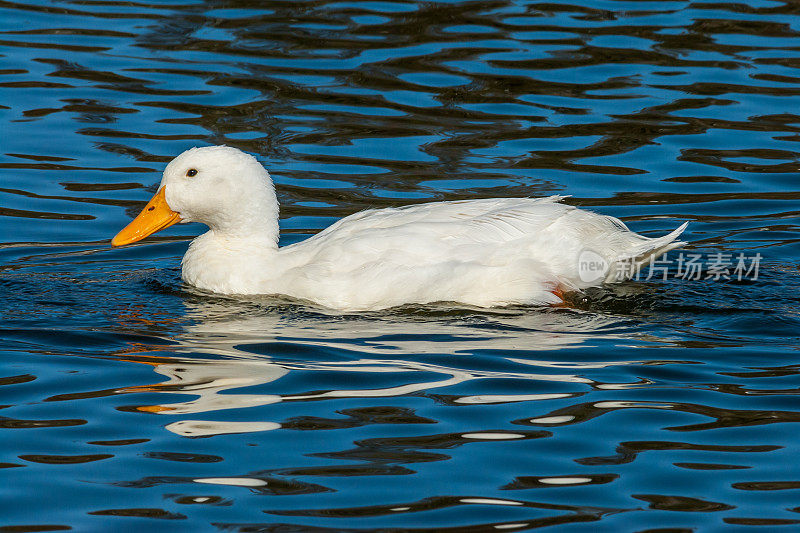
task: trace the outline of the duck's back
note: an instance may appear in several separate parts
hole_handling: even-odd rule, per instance
[[[564,197],[553,196],[544,198],[501,198],[427,203],[394,208],[372,209],[359,212],[344,218],[312,237],[307,242],[334,239],[338,240],[357,237],[364,232],[390,229],[394,231],[425,229],[433,232],[437,236],[456,236],[469,234],[474,238],[507,240],[536,227],[553,220],[565,212],[574,208],[557,202]],[[513,226],[508,223],[512,218],[518,221]]]
[[[397,208],[364,211],[347,217],[305,241],[288,247],[284,251],[295,256],[298,264],[286,281],[292,285],[296,294],[337,308],[374,309],[409,303],[453,301],[482,306],[522,303],[543,304],[560,302],[553,290],[582,288],[578,267],[578,256],[587,249],[599,254],[611,264],[624,256],[639,255],[655,241],[631,232],[617,219],[585,211],[559,203],[560,195],[544,198],[505,198],[431,203]]]

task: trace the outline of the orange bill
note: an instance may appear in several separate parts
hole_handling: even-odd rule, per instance
[[[120,246],[136,242],[154,233],[173,225],[181,220],[179,214],[173,211],[168,205],[165,198],[165,189],[162,187],[148,203],[139,215],[113,238],[111,242],[112,246]]]

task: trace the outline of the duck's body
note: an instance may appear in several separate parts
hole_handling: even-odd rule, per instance
[[[562,292],[629,278],[640,265],[684,243],[674,242],[686,225],[665,236],[653,239],[631,232],[619,220],[558,203],[561,198],[509,198],[430,203],[406,207],[365,211],[346,217],[311,238],[289,246],[278,248],[277,202],[269,175],[253,157],[228,147],[210,147],[185,151],[166,168],[159,193],[172,219],[204,222],[212,228],[192,242],[182,262],[182,279],[199,288],[223,294],[281,294],[341,310],[373,310],[411,303],[450,301],[484,307],[514,304],[560,304]],[[135,241],[153,231],[129,231],[136,221],[114,238],[117,245]],[[605,261],[605,270],[594,275],[586,270],[585,260]],[[224,188],[225,194],[214,194],[213,187]],[[155,204],[156,196],[140,218]],[[201,188],[210,199],[203,202]],[[167,227],[159,222],[155,230]]]

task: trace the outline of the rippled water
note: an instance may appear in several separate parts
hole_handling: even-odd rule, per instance
[[[0,457],[0,531],[110,530],[231,531],[515,531],[541,527],[569,531],[648,531],[793,530],[800,524],[800,434],[799,273],[800,8],[793,2],[592,1],[586,3],[353,1],[179,3],[105,0],[0,1]],[[136,246],[112,250],[107,243],[154,192],[165,162],[189,146],[225,143],[256,154],[272,172],[282,204],[283,244],[299,241],[356,210],[436,200],[569,193],[567,202],[623,218],[634,230],[656,236],[689,220],[687,254],[760,257],[758,279],[686,279],[673,261],[665,274],[575,296],[566,307],[481,310],[442,304],[347,316],[276,299],[209,297],[181,284],[178,261],[200,226],[177,226]]]

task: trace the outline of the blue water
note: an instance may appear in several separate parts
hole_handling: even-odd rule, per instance
[[[800,523],[800,403],[800,186],[800,113],[800,16],[793,2],[434,2],[395,1],[151,2],[24,0],[0,3],[0,513],[0,532],[57,531],[523,531],[794,531]],[[256,155],[272,173],[281,203],[282,244],[297,242],[355,211],[430,201],[567,193],[567,203],[622,218],[635,230],[655,237],[688,221],[687,246],[631,282],[571,295],[565,307],[480,310],[446,303],[348,315],[282,299],[213,297],[181,283],[178,260],[202,226],[180,224],[129,248],[111,249],[108,241],[150,199],[166,162],[187,147],[226,143]],[[699,256],[701,276],[687,276],[680,261]],[[737,257],[754,271],[737,272]]]

